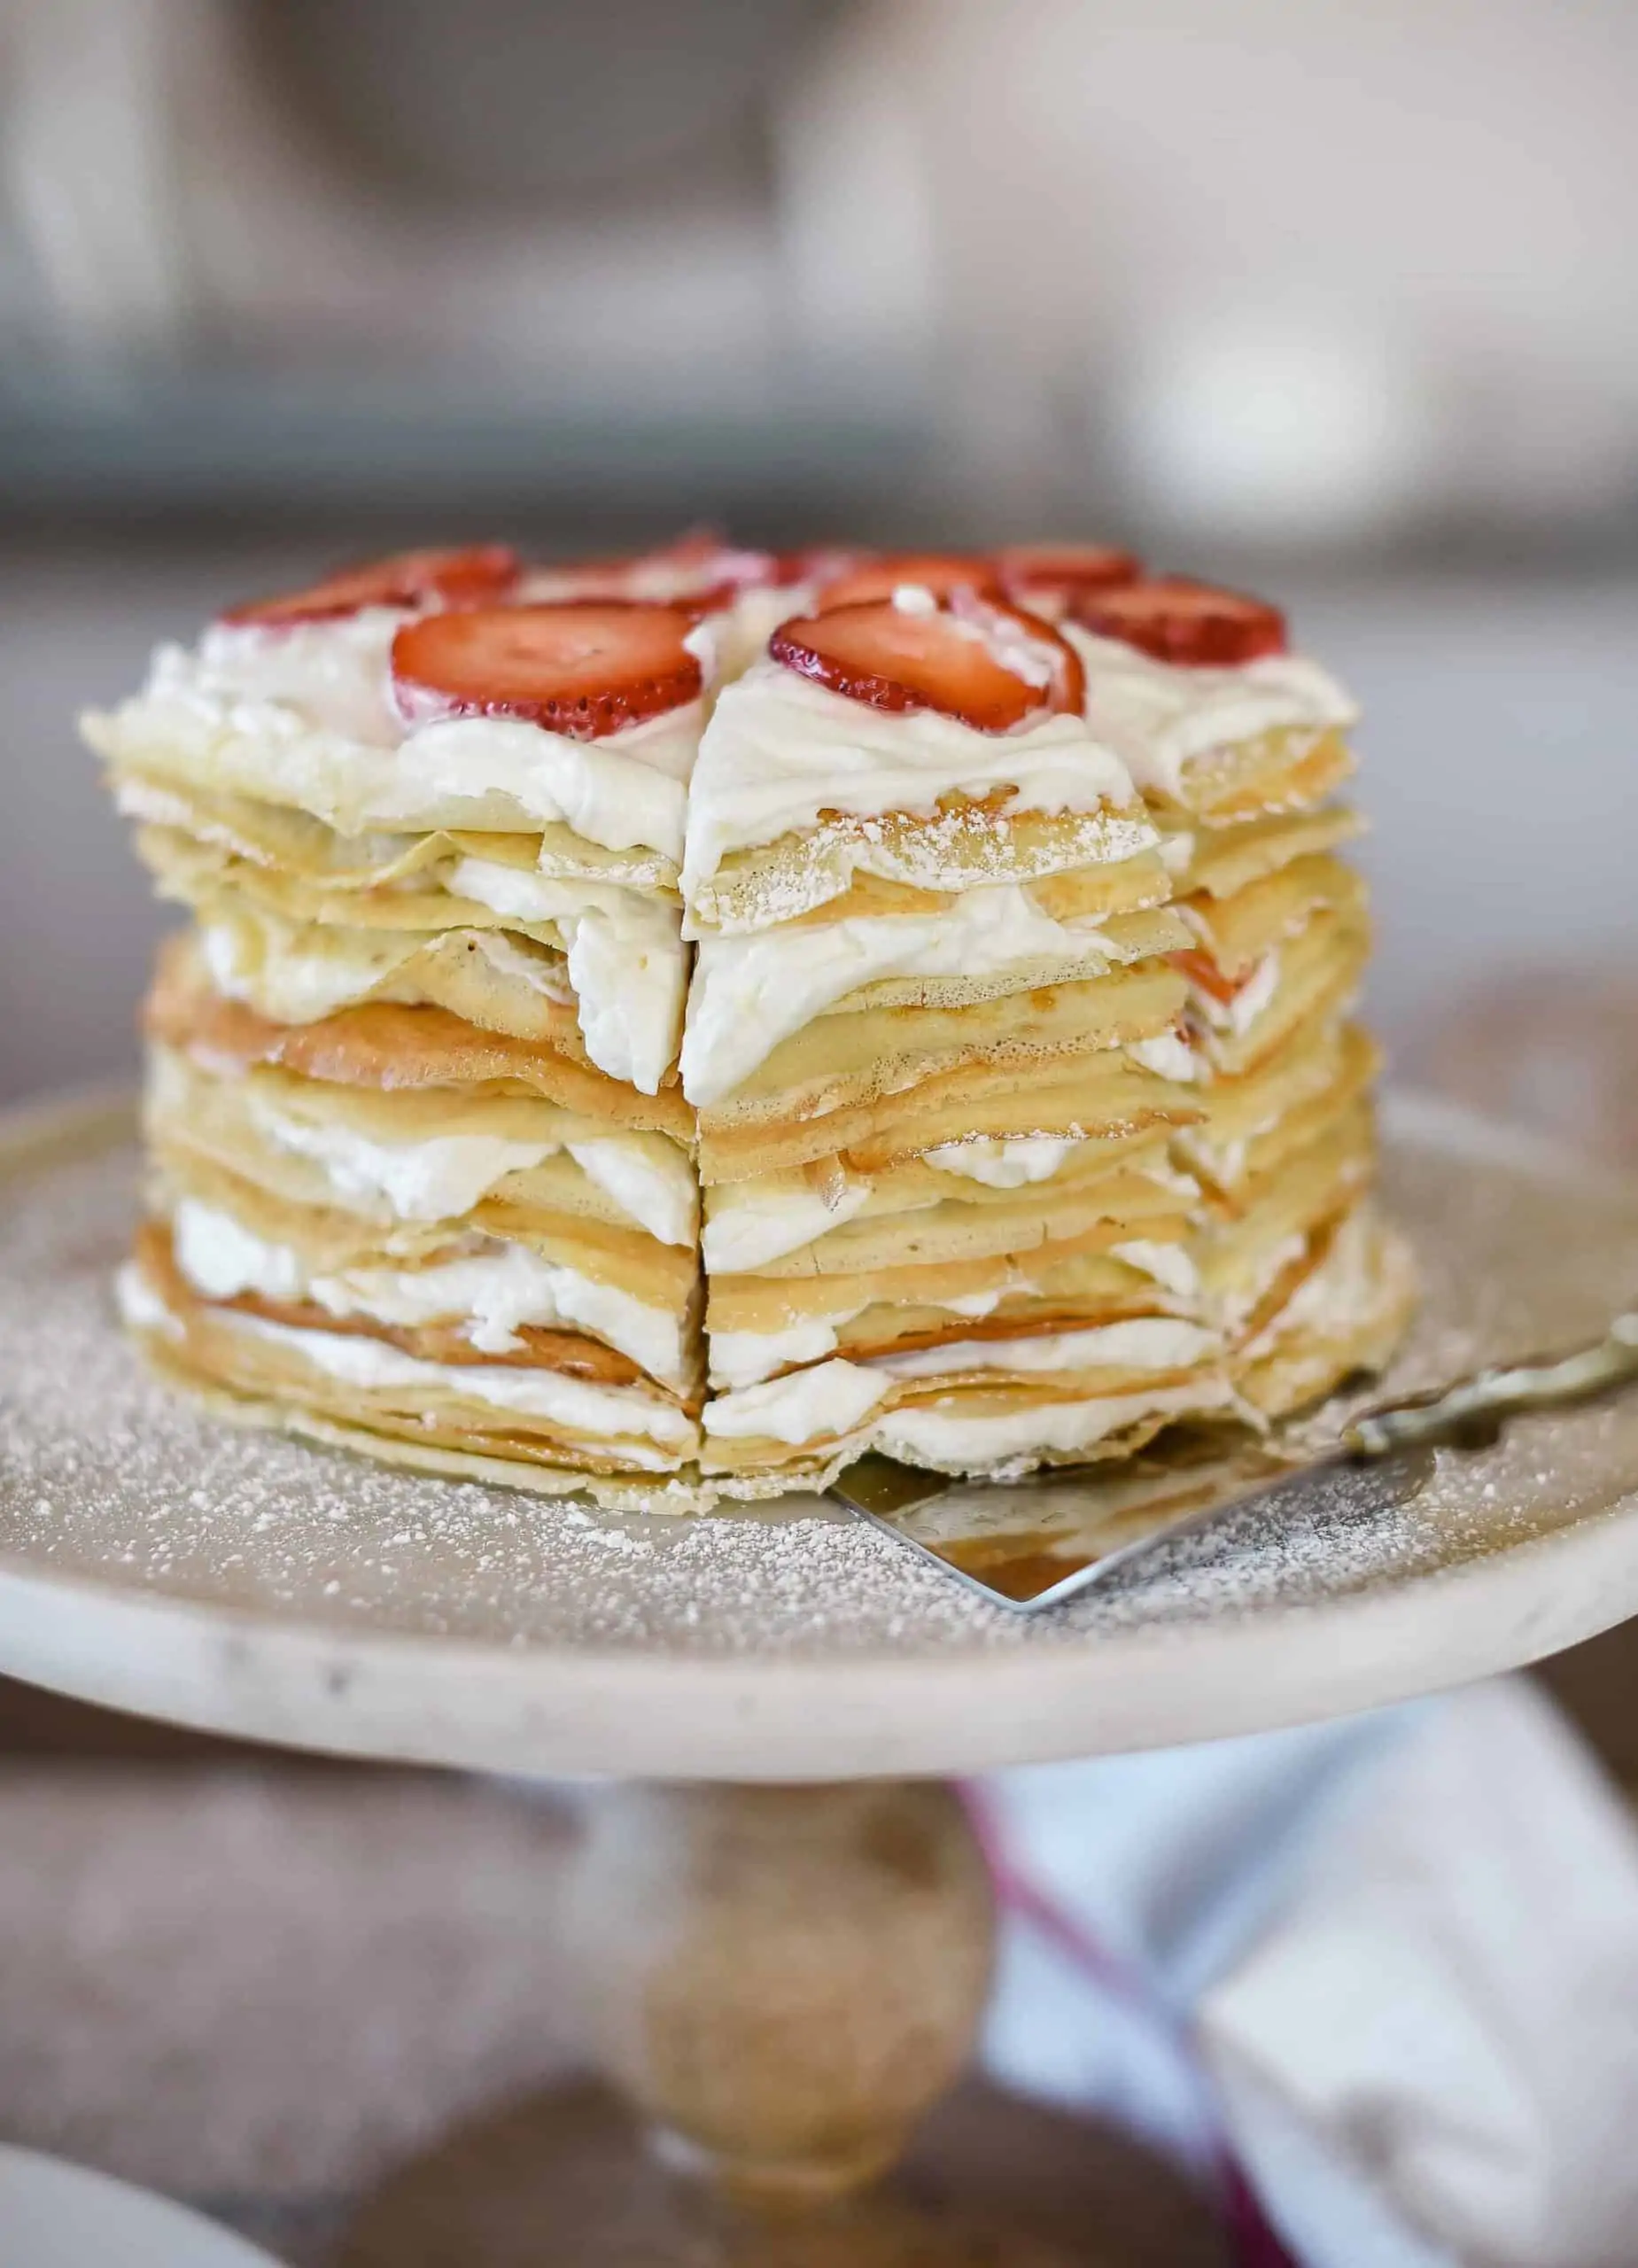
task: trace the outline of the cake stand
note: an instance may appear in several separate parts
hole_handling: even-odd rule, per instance
[[[419,1478],[204,1417],[149,1381],[113,1326],[107,1280],[129,1230],[136,1167],[128,1107],[93,1099],[0,1120],[0,1669],[56,1690],[179,1722],[335,1753],[525,1774],[616,1775],[594,1798],[568,1904],[592,2052],[655,2146],[645,2150],[570,2119],[508,2146],[540,2201],[527,2243],[457,2246],[430,2201],[394,2242],[400,2268],[489,2262],[962,2263],[1109,2258],[1092,2234],[1068,2249],[982,2233],[870,2187],[967,2057],[990,1975],[991,1899],[981,1852],[949,1779],[1008,1764],[1192,1741],[1360,1710],[1539,1658],[1638,1611],[1638,1394],[1518,1421],[1489,1450],[1440,1453],[1429,1467],[1331,1472],[1161,1546],[1060,1609],[1029,1619],[990,1604],[869,1526],[817,1497],[718,1518],[612,1516],[487,1487]],[[1416,1240],[1427,1285],[1423,1321],[1384,1390],[1410,1390],[1477,1365],[1595,1337],[1638,1286],[1638,1192],[1560,1153],[1439,1105],[1410,1099],[1388,1109],[1387,1200]]]

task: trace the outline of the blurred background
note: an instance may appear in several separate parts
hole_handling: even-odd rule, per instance
[[[1444,1065],[1484,1020],[1484,989],[1549,966],[1588,970],[1607,1032],[1638,937],[1632,786],[1638,698],[1638,147],[1630,130],[1638,13],[1626,0],[0,0],[0,685],[8,729],[6,827],[0,837],[0,1095],[108,1076],[131,1061],[130,1006],[159,919],[71,732],[75,708],[131,687],[156,635],[187,631],[218,603],[382,544],[493,531],[547,551],[640,542],[706,517],[749,541],[843,533],[934,541],[1039,532],[1128,537],[1161,561],[1266,586],[1361,692],[1382,936],[1376,1011],[1410,1072]],[[1495,1075],[1533,1108],[1542,1077],[1510,1060]],[[1556,1075],[1545,1107],[1581,1122]]]

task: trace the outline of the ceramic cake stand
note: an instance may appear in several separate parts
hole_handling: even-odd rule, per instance
[[[1539,1658],[1638,1610],[1638,1395],[1518,1423],[1488,1451],[1445,1453],[1415,1487],[1385,1469],[1306,1481],[1117,1570],[1107,1584],[1031,1620],[991,1605],[838,1507],[806,1497],[756,1518],[617,1518],[495,1488],[423,1480],[202,1417],[147,1380],[112,1323],[107,1279],[130,1228],[136,1160],[123,1109],[82,1104],[0,1124],[0,1669],[60,1691],[180,1722],[338,1753],[528,1774],[617,1775],[594,1805],[568,1906],[592,2053],[656,2148],[541,2126],[512,2151],[540,2198],[528,2241],[449,2238],[430,2195],[392,2250],[400,2268],[507,2262],[951,2263],[1108,2259],[1093,2232],[1067,2249],[974,2234],[957,2214],[928,2219],[873,2183],[967,2057],[990,1978],[991,1915],[986,1870],[949,1778],[1008,1764],[1186,1742],[1357,1710]],[[1389,1112],[1388,1200],[1416,1239],[1427,1284],[1425,1317],[1390,1388],[1595,1336],[1638,1287],[1638,1195],[1552,1152],[1435,1106],[1409,1103]]]

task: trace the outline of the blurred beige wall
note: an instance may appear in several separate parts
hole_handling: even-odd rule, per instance
[[[221,376],[225,358],[326,384],[361,372],[452,398],[501,390],[548,419],[592,408],[664,419],[711,411],[811,430],[848,408],[943,438],[931,472],[941,513],[1017,526],[1103,505],[1186,539],[1372,540],[1452,521],[1533,534],[1638,508],[1638,7],[1618,0],[0,0],[0,318],[27,328],[50,365],[116,388],[159,355]]]

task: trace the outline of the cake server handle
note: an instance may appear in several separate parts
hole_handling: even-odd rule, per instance
[[[1563,1356],[1533,1358],[1521,1363],[1489,1366],[1449,1387],[1424,1393],[1367,1410],[1345,1429],[1340,1443],[1345,1455],[1362,1459],[1378,1459],[1408,1448],[1444,1445],[1470,1448],[1488,1445],[1509,1417],[1574,1403],[1638,1379],[1638,1310],[1617,1316],[1603,1339]]]

